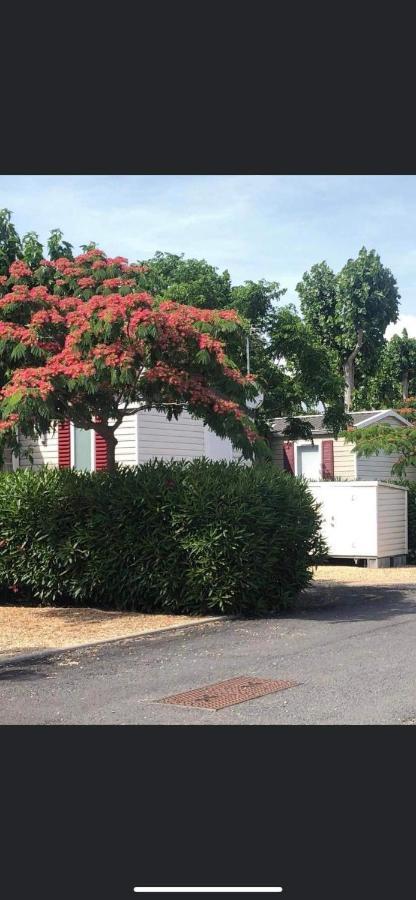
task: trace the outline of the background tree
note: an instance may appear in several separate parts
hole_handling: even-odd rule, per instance
[[[62,241],[63,235],[62,231],[59,229],[53,229],[50,234],[47,244],[49,256],[49,259],[53,261],[63,257],[70,259],[73,259],[73,246],[66,241]]]
[[[39,267],[42,259],[43,259],[43,247],[39,240],[38,235],[34,232],[28,232],[22,239],[22,257],[29,266],[33,268]]]
[[[125,416],[154,408],[176,418],[185,407],[194,416],[202,419],[217,435],[230,437],[246,456],[251,456],[259,447],[258,436],[245,408],[245,401],[254,391],[252,378],[242,375],[227,353],[227,339],[244,328],[242,321],[233,310],[208,310],[153,297],[136,287],[144,270],[121,257],[110,259],[99,249],[92,249],[72,259],[63,256],[33,269],[23,260],[14,261],[0,283],[0,351],[4,364],[5,384],[0,392],[1,430],[11,444],[18,441],[16,431],[29,436],[43,433],[55,423],[71,420],[78,428],[95,430],[106,441],[109,470],[115,467],[116,430]],[[44,283],[44,268],[48,273],[48,285]]]
[[[374,376],[365,380],[357,393],[357,400],[364,407],[397,407],[402,400],[406,401],[410,395],[416,394],[416,339],[408,336],[407,330],[403,329],[401,335],[396,334],[388,341],[381,353],[377,370]]]
[[[297,288],[305,321],[310,327],[314,335],[328,350],[338,372],[343,375],[345,383],[345,406],[348,411],[353,407],[356,369],[364,379],[375,372],[381,351],[385,344],[384,334],[388,323],[397,321],[399,296],[396,281],[389,269],[382,265],[380,258],[374,250],[368,251],[363,247],[356,258],[348,261],[337,275],[323,262],[313,266],[309,272],[305,273]]]
[[[22,248],[20,238],[11,220],[11,211],[7,209],[0,209],[0,276],[6,275],[10,265],[13,261],[22,257]]]
[[[256,373],[257,383],[264,395],[264,404],[254,414],[258,428],[266,436],[270,431],[268,420],[275,416],[287,416],[291,435],[296,436],[300,428],[309,436],[311,427],[299,425],[293,418],[310,406],[323,405],[327,421],[336,430],[346,423],[341,399],[343,390],[342,379],[338,376],[329,356],[330,351],[315,337],[313,330],[304,323],[293,306],[279,308],[279,304],[286,291],[278,282],[271,282],[261,279],[257,282],[250,280],[241,285],[232,285],[228,271],[220,272],[204,260],[186,259],[181,255],[157,252],[153,257],[141,260],[144,270],[142,285],[148,284],[158,297],[170,296],[183,303],[191,303],[202,308],[235,309],[251,324],[249,341],[251,370]],[[245,335],[243,341],[234,341],[232,355],[240,369],[245,371],[247,363]]]

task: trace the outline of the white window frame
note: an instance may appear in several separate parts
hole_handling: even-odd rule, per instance
[[[75,444],[74,437],[75,427],[71,421],[70,424],[70,464],[71,468],[74,468],[74,452]],[[95,432],[93,429],[89,429],[91,433],[91,471],[95,471]]]
[[[294,445],[295,449],[294,458],[294,472],[295,476],[298,476],[298,449],[305,446],[309,447],[312,446],[310,441],[305,440],[303,441],[297,441]],[[319,439],[314,438],[313,446],[318,447],[319,457],[319,479],[322,479],[323,455],[322,454],[322,442],[325,438]]]

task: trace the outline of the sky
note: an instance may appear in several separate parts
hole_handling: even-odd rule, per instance
[[[44,244],[51,229],[59,227],[78,253],[80,245],[93,241],[109,255],[125,255],[132,261],[149,257],[159,250],[205,259],[221,271],[227,268],[235,285],[247,279],[278,281],[287,291],[283,301],[297,303],[296,285],[304,273],[315,263],[325,260],[336,272],[364,246],[376,250],[397,281],[401,298],[399,323],[388,328],[387,337],[405,326],[416,337],[416,175],[28,175],[0,176],[0,208],[10,208],[19,234],[35,230]]]

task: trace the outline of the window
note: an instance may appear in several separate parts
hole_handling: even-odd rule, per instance
[[[302,445],[297,447],[297,475],[312,480],[321,478],[321,460],[320,447],[317,445],[309,445]]]
[[[73,465],[74,469],[92,471],[92,438],[93,432],[90,430],[86,430],[75,427],[73,429]]]

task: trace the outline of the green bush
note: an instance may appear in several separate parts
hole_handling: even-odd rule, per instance
[[[324,548],[320,533],[317,506],[304,483],[266,464],[250,467],[200,459],[190,462],[154,462],[132,469],[120,469],[114,474],[45,469],[35,472],[23,470],[0,475],[0,584],[5,599],[13,589],[16,597],[49,604],[58,603],[158,612],[196,613],[241,613],[273,611],[288,606],[311,578],[311,567],[321,558]]]

